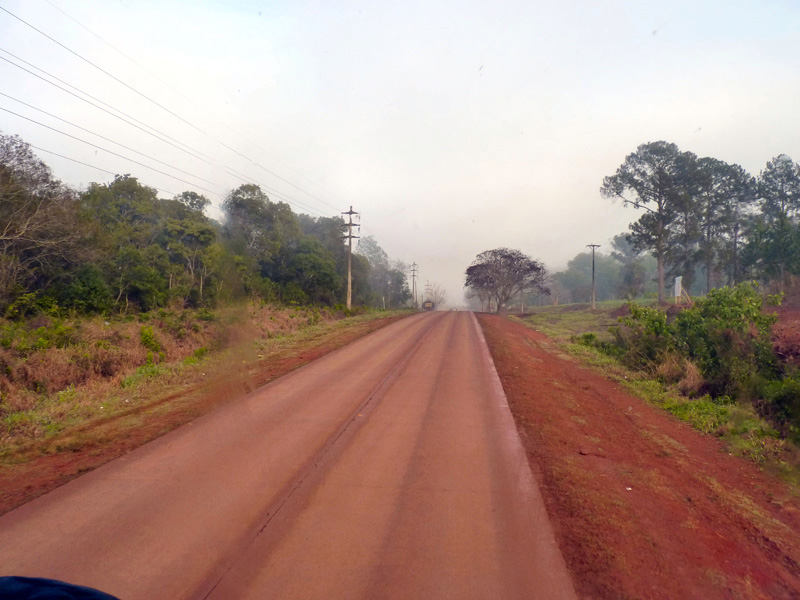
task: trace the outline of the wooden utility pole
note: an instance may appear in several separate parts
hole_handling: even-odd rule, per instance
[[[361,237],[353,235],[353,226],[361,227],[358,223],[353,223],[353,215],[357,215],[360,214],[354,211],[351,204],[350,209],[351,210],[341,213],[348,216],[348,222],[343,225],[343,227],[347,228],[347,234],[343,237],[348,240],[348,270],[347,287],[346,306],[347,310],[351,310],[352,306],[352,240]]]
[[[591,302],[593,311],[596,307],[596,297],[595,274],[595,250],[601,246],[593,243],[586,246],[592,248],[592,281]]]
[[[411,267],[412,287],[413,300],[414,304],[414,308],[416,309],[418,308],[417,291],[416,282],[418,265],[414,262]]]

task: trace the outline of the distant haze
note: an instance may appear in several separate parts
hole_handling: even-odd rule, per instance
[[[464,270],[480,251],[500,246],[517,248],[557,270],[589,243],[601,244],[600,252],[640,214],[600,198],[599,186],[640,143],[664,139],[697,154],[740,164],[754,174],[780,152],[800,160],[800,78],[796,77],[800,50],[800,5],[793,0],[762,2],[685,1],[531,2],[290,2],[167,0],[10,0],[2,6],[178,115],[173,116],[0,10],[0,47],[185,144],[199,159],[155,139],[0,60],[0,106],[166,171],[170,170],[19,103],[18,99],[191,173],[175,175],[192,183],[182,183],[0,110],[0,132],[115,173],[131,173],[166,196],[192,188],[206,195],[218,206],[225,193],[244,182],[239,176],[257,181],[274,200],[289,200],[297,212],[331,216],[352,207],[361,213],[362,235],[373,235],[391,258],[419,264],[420,290],[428,280],[448,289],[449,304],[461,304]],[[60,179],[74,186],[110,181],[110,174],[39,151]],[[181,97],[79,25],[102,37],[185,96]]]

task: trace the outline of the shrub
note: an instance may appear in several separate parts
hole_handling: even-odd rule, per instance
[[[776,359],[771,342],[771,328],[776,320],[775,314],[765,314],[762,309],[762,298],[755,283],[746,283],[735,287],[712,290],[705,299],[698,300],[695,306],[679,313],[671,327],[674,344],[680,353],[695,363],[706,381],[706,386],[712,394],[739,394],[756,374],[776,375]]]
[[[162,351],[162,346],[156,336],[152,327],[143,325],[140,330],[140,338],[142,346],[154,353],[158,353]]]
[[[671,323],[665,311],[629,303],[631,315],[620,319],[621,325],[612,329],[616,345],[621,352],[623,361],[629,366],[657,371],[667,380],[676,379],[675,356],[688,360],[693,366],[689,368],[685,362],[679,372],[686,376],[685,387],[694,391],[704,390],[714,395],[740,395],[746,390],[750,380],[759,374],[771,378],[776,375],[776,358],[771,345],[770,335],[776,316],[763,313],[762,300],[756,284],[750,283],[730,288],[713,289],[706,298],[697,300],[695,305],[679,312]]]
[[[628,304],[630,315],[620,318],[621,325],[610,330],[614,337],[616,346],[620,349],[622,361],[629,367],[650,369],[672,348],[672,337],[667,321],[666,313],[656,308],[641,306],[632,302]]]
[[[94,313],[105,313],[113,307],[113,299],[109,288],[105,280],[102,270],[97,265],[85,265],[78,271],[74,280],[62,291],[61,301],[64,306],[85,314]]]

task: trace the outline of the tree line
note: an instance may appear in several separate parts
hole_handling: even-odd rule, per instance
[[[772,285],[776,291],[785,291],[792,277],[800,274],[800,166],[784,154],[776,156],[755,176],[739,165],[681,150],[673,143],[658,141],[641,145],[626,157],[614,174],[604,178],[600,191],[602,196],[642,210],[641,217],[630,225],[628,232],[615,236],[610,242],[610,252],[597,252],[597,299],[628,299],[653,294],[663,301],[672,278],[682,276],[682,286],[694,295],[705,294],[715,288],[751,281]],[[552,302],[585,302],[591,297],[591,252],[582,252],[573,258],[564,270],[553,275],[550,288]]]
[[[205,307],[248,297],[273,303],[338,305],[344,302],[347,273],[347,249],[343,242],[343,218],[295,214],[287,203],[271,201],[257,184],[244,184],[229,192],[223,199],[221,223],[205,215],[211,201],[191,190],[169,199],[158,198],[158,192],[129,175],[117,175],[111,183],[92,183],[81,192],[62,184],[19,136],[0,135],[0,315],[15,317],[39,311],[72,311],[83,313],[146,311],[172,303],[188,307]],[[404,264],[390,260],[373,238],[364,238],[352,259],[353,304],[392,308],[403,306],[410,298]]]

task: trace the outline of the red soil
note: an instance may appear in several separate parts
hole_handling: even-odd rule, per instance
[[[585,598],[800,598],[800,500],[785,484],[760,471],[756,465],[728,454],[718,439],[697,432],[675,418],[620,389],[617,385],[562,355],[547,337],[511,320],[485,315],[479,317],[557,534],[580,595]]]
[[[775,309],[778,315],[778,321],[773,329],[773,343],[777,353],[787,362],[797,365],[800,364],[800,308],[782,307]]]

